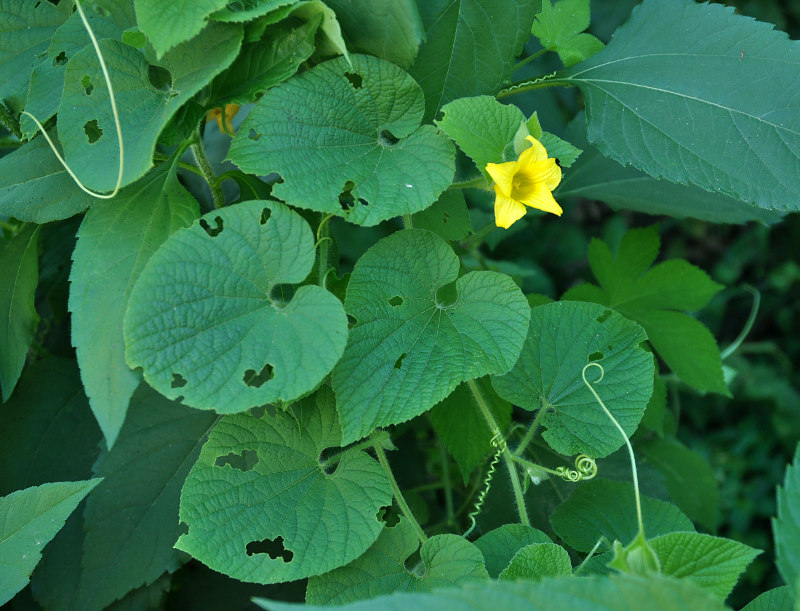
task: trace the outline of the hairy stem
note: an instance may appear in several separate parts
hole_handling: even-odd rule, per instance
[[[217,209],[224,207],[225,203],[223,193],[218,179],[205,153],[202,143],[202,138],[198,129],[195,134],[191,147],[192,153],[198,167],[201,171],[211,191],[214,205]]]
[[[542,404],[529,428],[516,449],[514,453],[515,456],[520,456],[524,453],[528,446],[534,438],[538,430],[541,421],[546,411],[547,407],[546,405]]]

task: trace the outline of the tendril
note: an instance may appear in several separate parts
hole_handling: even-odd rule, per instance
[[[575,469],[570,469],[564,466],[557,467],[555,470],[556,474],[564,480],[570,482],[577,482],[594,478],[598,474],[598,469],[594,459],[584,454],[576,456],[575,463]]]
[[[53,142],[40,122],[35,116],[24,110],[20,113],[31,118],[40,131],[58,160],[79,188],[90,196],[101,199],[111,199],[118,193],[123,179],[124,159],[124,148],[120,121],[114,92],[106,64],[97,40],[92,29],[87,20],[79,0],[74,0],[76,8],[97,55],[107,87],[119,145],[119,167],[116,185],[111,193],[103,194],[92,191],[84,185],[72,170],[58,151]]]
[[[476,518],[480,512],[490,489],[493,475],[502,454],[507,446],[507,443],[498,430],[490,441],[491,445],[496,448],[496,450],[489,465],[485,478],[483,486],[473,509],[468,515],[471,523],[469,528],[462,536],[466,537],[476,528]]]

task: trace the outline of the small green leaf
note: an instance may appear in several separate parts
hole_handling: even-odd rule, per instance
[[[751,561],[762,552],[734,540],[697,533],[676,532],[653,538],[649,542],[659,559],[662,573],[680,578],[685,578],[724,600],[731,592],[739,577]]]
[[[307,222],[281,203],[253,200],[204,215],[198,223],[174,233],[149,260],[131,294],[124,325],[128,365],[142,368],[146,381],[168,398],[182,397],[188,406],[230,414],[278,400],[290,401],[314,389],[330,371],[341,355],[347,339],[347,321],[343,306],[331,293],[315,285],[292,288],[306,279],[315,261],[313,236]]]
[[[366,599],[392,592],[426,592],[436,588],[455,586],[478,579],[489,579],[480,551],[471,543],[459,536],[448,534],[431,537],[420,548],[421,564],[413,569],[407,568],[407,559],[418,549],[419,545],[414,529],[402,516],[395,527],[385,527],[378,539],[364,554],[347,565],[320,576],[309,579],[306,597],[307,604],[340,605],[357,600]]]
[[[178,158],[174,157],[138,181],[122,190],[113,200],[101,200],[88,211],[79,230],[70,276],[69,308],[72,314],[72,342],[75,347],[86,393],[98,422],[103,430],[107,446],[112,447],[125,418],[129,399],[138,386],[141,376],[129,368],[125,361],[123,322],[132,289],[148,260],[169,235],[178,229],[190,225],[199,215],[199,205],[178,181],[176,174]]]
[[[266,413],[260,417],[245,413],[224,417],[212,431],[185,483],[181,495],[180,520],[188,525],[188,533],[181,536],[176,546],[216,570],[240,580],[261,583],[276,583],[321,574],[344,565],[363,554],[377,539],[384,525],[378,517],[381,508],[391,503],[392,494],[388,479],[376,461],[364,452],[356,450],[344,453],[331,474],[319,459],[323,450],[341,446],[341,435],[332,392],[324,385],[318,393],[295,404],[288,412]]]
[[[462,190],[449,190],[442,193],[438,200],[430,207],[412,216],[413,227],[420,229],[426,229],[435,233],[447,240],[461,240],[472,232],[472,225],[464,196]]]
[[[454,172],[454,149],[449,140],[431,126],[420,126],[424,101],[419,85],[397,66],[370,56],[354,55],[350,65],[344,57],[326,62],[268,91],[250,112],[231,146],[229,158],[244,171],[261,175],[278,172],[284,181],[273,188],[273,195],[297,206],[339,215],[354,223],[370,226],[386,219],[423,210],[432,204],[452,181]]]
[[[289,5],[294,5],[298,4],[299,0],[235,0],[227,2],[227,6],[209,15],[211,19],[226,22],[247,22],[266,15],[274,11],[279,8],[289,8]]]
[[[551,523],[555,531],[568,545],[581,552],[589,552],[601,537],[605,537],[608,542],[619,541],[624,545],[629,543],[636,537],[638,530],[633,484],[600,479],[594,479],[579,485],[562,504],[557,507],[551,516]],[[676,506],[643,495],[641,499],[644,528],[648,537],[679,531],[695,531],[691,522]],[[602,463],[599,467],[602,473]]]
[[[598,382],[599,370],[596,366],[586,370],[586,377],[629,437],[637,429],[652,392],[654,365],[652,355],[639,345],[647,338],[641,327],[610,310],[594,304],[571,302],[556,302],[533,308],[527,338],[518,362],[506,375],[492,377],[492,383],[500,396],[527,410],[547,409],[541,423],[547,430],[542,434],[553,449],[564,455],[584,453],[596,458],[609,455],[623,445],[624,441],[615,425],[606,415],[582,379],[583,368],[592,361],[603,367],[603,378]]]
[[[459,260],[443,239],[426,230],[405,230],[384,238],[366,252],[358,261],[349,282],[345,304],[348,313],[356,319],[345,353],[332,373],[345,444],[359,439],[378,427],[405,421],[424,412],[448,395],[459,383],[492,373],[504,373],[515,363],[522,345],[530,310],[522,293],[509,277],[493,272],[472,272],[458,278]]]
[[[139,28],[146,35],[160,58],[165,52],[179,44],[196,36],[205,26],[208,16],[213,12],[223,8],[229,0],[173,0],[166,2],[159,0],[135,0],[136,17]]]
[[[528,545],[520,549],[511,560],[509,564],[499,575],[499,580],[540,580],[546,577],[566,576],[572,574],[572,565],[567,551],[562,547],[553,543],[538,543]]]
[[[549,157],[556,158],[561,168],[570,168],[575,162],[582,152],[582,150],[574,146],[570,143],[548,132],[543,132],[540,141],[545,148]]]
[[[4,567],[0,575],[0,605],[5,604],[20,590],[28,584],[31,573],[41,558],[41,550],[59,531],[80,502],[101,480],[93,479],[87,481],[50,483],[17,491],[0,499],[0,564]]]
[[[590,24],[590,0],[557,0],[554,6],[550,0],[543,0],[541,12],[537,14],[531,29],[532,34],[537,37],[544,48],[556,51],[564,65],[568,67],[586,59],[602,49],[604,44],[590,34],[582,33]]]
[[[761,594],[740,610],[742,611],[795,611],[794,598],[792,590],[789,586],[784,586],[775,588]]]
[[[797,445],[792,465],[787,466],[783,487],[777,487],[777,517],[773,519],[773,528],[776,551],[776,564],[785,581],[794,591],[795,597],[800,596],[800,592],[797,588],[800,582],[800,444]]]
[[[38,245],[39,227],[31,224],[10,240],[0,242],[0,316],[4,322],[0,326],[0,384],[3,402],[7,401],[15,387],[24,366],[28,350],[34,338],[39,320],[34,304],[34,299],[38,278]]]
[[[491,578],[495,579],[509,564],[516,553],[527,545],[551,543],[550,538],[544,533],[534,528],[520,524],[505,524],[483,535],[475,541],[475,545],[479,548],[484,557],[486,568]]]
[[[431,409],[430,414],[434,429],[457,463],[466,485],[472,472],[489,455],[497,451],[491,443],[493,435],[478,407],[473,394],[466,384],[461,384],[447,397]],[[511,420],[512,405],[496,395],[486,377],[476,381],[500,430],[507,430]]]

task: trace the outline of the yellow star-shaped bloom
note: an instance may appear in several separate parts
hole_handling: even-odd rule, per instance
[[[525,205],[561,216],[563,211],[552,195],[552,191],[561,181],[561,169],[554,158],[548,158],[547,152],[544,146],[531,135],[526,138],[532,145],[522,152],[517,160],[500,164],[488,163],[485,168],[494,181],[493,188],[496,194],[495,205],[496,226],[507,228],[526,214]]]

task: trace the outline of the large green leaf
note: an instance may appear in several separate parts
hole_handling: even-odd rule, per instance
[[[556,76],[556,80],[580,87],[586,99],[588,138],[603,154],[621,163],[633,165],[651,175],[721,193],[768,209],[800,210],[800,183],[797,176],[797,157],[800,146],[800,82],[794,77],[800,67],[800,44],[768,25],[733,13],[733,8],[715,4],[699,4],[691,0],[647,0],[633,11],[630,21],[618,30],[609,44],[602,52]]]
[[[398,593],[337,607],[343,611],[372,611],[376,609],[383,611],[433,611],[469,609],[476,611],[496,611],[500,609],[523,609],[527,611],[550,611],[554,609],[567,609],[571,611],[626,611],[642,608],[642,602],[646,603],[648,611],[723,611],[727,608],[720,600],[689,582],[652,573],[644,577],[625,574],[608,577],[566,578],[550,578],[537,582],[500,582],[490,581],[463,585],[458,588],[441,589],[431,593]],[[273,611],[328,611],[331,607],[286,603],[263,599],[253,599],[261,608]]]
[[[80,502],[101,480],[95,479],[86,481],[50,483],[18,491],[0,499],[0,566],[4,567],[0,574],[0,605],[7,602],[28,583],[31,573],[41,558],[41,550],[59,531]]]
[[[421,229],[428,229],[448,240],[461,240],[472,232],[471,220],[462,189],[445,190],[436,202],[428,208],[412,216],[413,227]]]
[[[344,57],[326,62],[268,91],[250,112],[230,147],[229,158],[244,171],[261,175],[278,172],[284,181],[274,187],[273,194],[291,204],[341,216],[354,223],[370,226],[389,218],[420,211],[431,205],[451,182],[454,174],[454,147],[448,139],[431,126],[420,126],[424,102],[422,91],[410,76],[393,64],[370,56],[353,55],[351,65]]]
[[[124,324],[128,365],[142,367],[145,379],[162,394],[173,399],[180,397],[190,406],[229,414],[277,400],[292,400],[316,388],[341,356],[347,337],[347,321],[342,304],[332,294],[315,285],[302,286],[290,297],[288,284],[300,284],[310,273],[316,257],[311,229],[299,215],[280,203],[254,200],[207,214],[191,227],[175,232],[149,260],[132,292]]]
[[[599,382],[600,369],[596,367],[587,368],[586,377],[629,437],[636,430],[652,394],[654,365],[652,355],[640,346],[646,337],[641,327],[607,308],[589,303],[557,302],[533,308],[527,338],[518,362],[506,375],[492,377],[493,386],[500,396],[528,410],[547,409],[541,423],[547,430],[542,434],[553,449],[565,455],[584,453],[594,457],[606,456],[622,446],[624,441],[615,425],[606,415],[582,379],[583,368],[592,361],[603,368],[603,378]]]
[[[139,384],[141,376],[129,368],[125,361],[123,322],[132,288],[150,257],[171,233],[192,223],[199,215],[198,204],[176,179],[177,156],[123,190],[112,200],[100,200],[86,215],[78,234],[78,242],[73,254],[69,307],[72,314],[72,342],[76,349],[84,386],[94,413],[104,433],[108,447],[112,447],[125,418],[129,399]]]
[[[513,557],[508,565],[499,575],[499,580],[539,580],[545,577],[572,575],[572,566],[568,552],[562,546],[552,543],[534,543],[521,548]]]
[[[34,297],[38,279],[38,244],[39,226],[30,225],[8,241],[0,242],[0,316],[3,321],[0,326],[0,386],[4,403],[10,397],[24,366],[28,350],[34,338],[39,320],[34,304]]]
[[[165,571],[173,571],[181,565],[181,555],[173,547],[182,531],[178,518],[179,499],[182,485],[197,457],[205,437],[218,417],[211,413],[191,409],[169,401],[143,384],[132,398],[128,416],[113,450],[102,452],[94,468],[94,474],[105,479],[88,498],[85,513],[83,550],[77,609],[103,609],[135,588],[153,583]]]
[[[349,282],[345,304],[346,310],[356,320],[343,356],[332,373],[345,444],[359,439],[378,427],[405,421],[424,412],[448,395],[459,383],[492,373],[505,373],[515,363],[524,340],[530,309],[522,293],[509,277],[495,272],[472,272],[458,278],[459,260],[442,238],[425,230],[405,230],[384,238],[366,252],[358,261]]]
[[[594,238],[589,245],[589,262],[601,288],[589,284],[579,285],[565,293],[562,299],[596,302],[613,308],[628,318],[637,322],[645,329],[649,341],[664,361],[681,380],[698,390],[729,394],[723,379],[720,353],[714,338],[703,324],[684,312],[702,309],[722,287],[711,279],[704,271],[682,259],[668,260],[650,268],[658,253],[660,246],[657,225],[646,228],[631,230],[623,236],[617,252],[613,253],[606,243]]]
[[[135,0],[135,5],[137,21],[140,30],[145,33],[159,56],[175,46],[196,36],[205,26],[208,16],[213,12],[223,8],[229,0],[173,0],[166,2],[159,0]]]
[[[425,92],[425,121],[431,120],[442,105],[458,98],[495,93],[511,75],[516,57],[529,37],[533,19],[540,6],[539,0],[429,0],[417,2],[425,31],[425,40],[410,71]]]
[[[653,538],[648,542],[660,560],[661,573],[690,580],[723,600],[729,595],[741,574],[752,560],[761,552],[734,540],[698,533],[676,532]]]
[[[393,592],[425,592],[437,588],[459,585],[477,579],[489,579],[481,553],[472,543],[459,536],[448,534],[431,537],[420,548],[420,565],[406,569],[408,559],[420,546],[414,529],[406,519],[401,517],[400,522],[394,527],[386,527],[373,545],[361,556],[349,564],[317,577],[309,578],[306,599],[308,604],[340,605],[357,600],[366,599]]]
[[[561,505],[551,514],[551,524],[558,535],[570,546],[581,552],[589,552],[602,535],[610,543],[618,539],[624,546],[632,541],[638,532],[635,498],[632,484],[601,479],[594,479],[579,485]],[[674,505],[642,495],[641,500],[643,522],[646,535],[652,537],[672,532],[695,531],[691,521]]]
[[[483,554],[487,571],[492,578],[497,578],[502,571],[507,567],[516,553],[525,546],[543,543],[551,543],[550,538],[544,533],[534,528],[520,524],[506,524],[488,532],[474,542]]]
[[[384,525],[379,518],[380,509],[391,503],[391,488],[387,477],[375,460],[362,451],[355,449],[340,456],[338,464],[331,473],[319,458],[324,449],[341,446],[341,435],[331,390],[324,385],[318,393],[295,404],[289,412],[266,413],[259,417],[246,413],[224,417],[211,433],[187,479],[181,494],[180,520],[188,525],[188,532],[180,537],[176,546],[218,571],[240,580],[262,583],[283,582],[323,573],[344,565],[361,555],[375,542]]]
[[[158,137],[165,125],[184,103],[232,63],[238,53],[242,38],[242,26],[216,23],[208,26],[196,37],[172,50],[159,60],[149,63],[138,49],[114,40],[102,40],[99,44],[107,64],[117,103],[125,148],[123,184],[128,184],[145,174],[152,164],[152,157]],[[119,160],[119,146],[107,89],[94,48],[87,46],[70,58],[66,68],[64,89],[58,114],[58,132],[67,162],[82,182],[91,188],[102,191],[111,190],[116,184]]]
[[[773,519],[773,528],[776,551],[776,564],[785,581],[794,591],[795,597],[800,596],[797,589],[800,584],[800,444],[798,444],[792,464],[787,467],[783,487],[777,487],[777,517]]]

